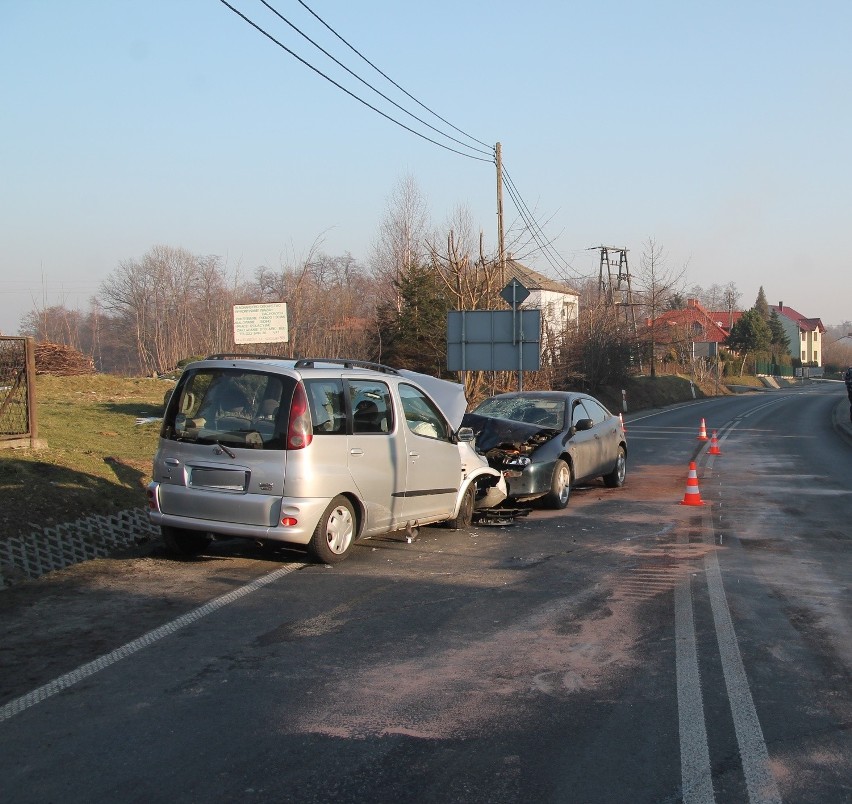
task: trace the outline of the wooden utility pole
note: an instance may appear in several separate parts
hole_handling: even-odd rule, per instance
[[[503,211],[502,172],[502,158],[501,143],[497,142],[495,148],[495,159],[497,174],[497,205],[498,227],[498,255],[500,275],[500,284],[501,288],[506,285],[505,270],[505,257],[504,234]]]

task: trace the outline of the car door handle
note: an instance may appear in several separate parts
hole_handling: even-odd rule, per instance
[[[409,457],[413,459],[417,459],[419,457],[419,453],[412,451],[413,452],[409,452]]]
[[[351,455],[363,455],[364,453],[362,449],[360,448],[353,448],[349,451]]]

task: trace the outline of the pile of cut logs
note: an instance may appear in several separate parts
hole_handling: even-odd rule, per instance
[[[53,343],[44,342],[35,344],[35,358],[36,374],[46,374],[58,376],[66,376],[90,374],[95,373],[95,367],[92,359],[72,347]]]

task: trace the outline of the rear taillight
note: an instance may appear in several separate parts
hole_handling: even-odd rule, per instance
[[[295,388],[291,404],[286,443],[286,448],[292,450],[301,449],[309,445],[312,440],[312,427],[306,392],[303,384],[299,381]]]

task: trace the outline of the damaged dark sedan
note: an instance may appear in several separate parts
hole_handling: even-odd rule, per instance
[[[619,417],[612,414],[595,398],[581,393],[551,391],[501,393],[486,399],[463,418],[463,425],[473,428],[476,438],[476,450],[485,456],[492,467],[502,471],[507,481],[509,498],[518,501],[540,499],[547,508],[562,509],[568,504],[572,487],[577,483],[601,477],[607,487],[621,487],[625,481],[627,448],[625,430]]]

